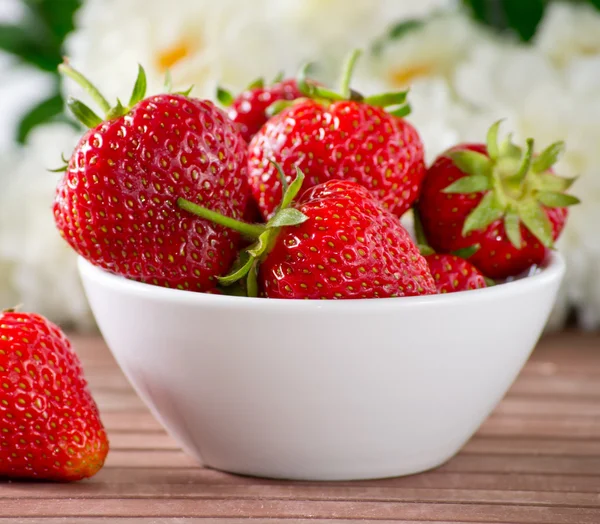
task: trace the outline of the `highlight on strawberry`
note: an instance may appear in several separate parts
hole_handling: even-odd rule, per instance
[[[246,171],[246,144],[236,128],[224,112],[209,101],[192,98],[185,93],[167,93],[146,97],[146,76],[141,66],[129,103],[125,106],[119,101],[112,107],[88,79],[65,62],[59,70],[83,87],[103,112],[102,118],[81,102],[70,99],[68,104],[74,115],[89,128],[76,146],[58,186],[53,208],[56,225],[60,233],[76,252],[97,266],[128,278],[157,285],[195,291],[210,291],[217,283],[216,277],[228,271],[237,254],[239,236],[235,231],[181,212],[176,205],[177,198],[183,197],[230,216],[242,218],[246,215],[250,197]]]
[[[502,279],[521,274],[532,266],[542,264],[564,228],[568,213],[567,207],[580,202],[576,197],[565,193],[575,180],[556,175],[552,168],[565,147],[562,142],[553,143],[538,155],[534,154],[534,140],[529,138],[525,149],[515,146],[510,136],[498,143],[499,121],[489,128],[486,144],[474,143],[456,145],[439,156],[428,170],[423,183],[417,207],[428,243],[438,252],[447,253],[477,245],[478,249],[468,260],[486,276],[495,279]]]
[[[410,208],[417,196],[425,171],[423,144],[416,129],[404,118],[411,110],[406,102],[407,92],[403,91],[365,97],[350,88],[352,72],[360,53],[355,50],[348,59],[337,91],[306,81],[306,66],[299,74],[297,85],[304,97],[291,102],[277,104],[278,113],[273,115],[249,142],[248,171],[252,193],[264,218],[269,220],[282,197],[282,185],[272,160],[280,164],[291,182],[290,174],[298,166],[306,174],[303,189],[334,179],[354,181],[364,186],[393,213],[400,216]]]
[[[24,478],[38,480],[75,481],[93,476],[102,468],[109,449],[109,443],[95,403],[90,393],[78,358],[65,334],[54,324],[38,314],[6,310],[0,314],[0,416],[0,478]]]
[[[256,239],[255,243],[245,250],[230,275],[218,279],[225,287],[244,279],[248,296],[295,299],[337,299],[394,297],[433,294],[437,291],[427,264],[397,216],[388,211],[363,186],[348,180],[330,180],[305,190],[296,204],[292,204],[304,181],[304,174],[296,167],[297,176],[288,188],[285,183],[286,177],[280,166],[274,164],[284,187],[283,197],[272,218],[265,224],[248,224],[219,214],[184,199],[179,199],[178,204],[181,208],[203,218],[233,229],[248,237]]]

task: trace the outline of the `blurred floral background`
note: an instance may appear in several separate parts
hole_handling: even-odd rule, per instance
[[[316,61],[315,76],[326,81],[334,81],[341,59],[350,49],[360,47],[365,51],[355,78],[355,87],[368,93],[410,85],[411,116],[425,143],[428,160],[459,140],[481,140],[490,124],[504,117],[504,131],[512,131],[519,142],[532,135],[540,149],[557,140],[566,140],[567,152],[557,167],[561,174],[580,177],[572,190],[584,203],[572,209],[570,221],[558,247],[568,258],[568,273],[549,328],[560,328],[569,320],[584,329],[600,329],[600,47],[600,0],[571,1],[519,0],[245,0],[0,0],[0,269],[0,303],[2,307],[21,303],[63,324],[83,329],[94,328],[76,273],[75,257],[56,233],[49,207],[58,175],[46,170],[61,165],[61,152],[68,156],[81,131],[63,110],[66,96],[86,97],[69,82],[62,84],[55,71],[64,54],[95,82],[108,98],[129,94],[140,62],[147,69],[150,93],[160,91],[167,68],[176,87],[185,88],[194,83],[194,96],[214,98],[217,83],[238,91],[260,75],[273,79],[280,70],[292,75],[305,60]]]

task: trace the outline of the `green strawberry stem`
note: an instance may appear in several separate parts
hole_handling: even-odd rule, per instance
[[[406,103],[407,91],[386,93],[365,97],[350,87],[351,79],[357,62],[361,54],[360,50],[356,49],[349,54],[345,62],[340,81],[340,92],[336,92],[323,86],[307,82],[307,71],[312,64],[308,63],[302,66],[296,78],[298,87],[305,97],[317,100],[323,102],[332,102],[350,100],[364,103],[383,108],[392,115],[399,117],[404,117],[410,114],[410,105]],[[271,116],[282,110],[285,106],[269,107]]]
[[[100,117],[85,104],[77,100],[70,98],[67,103],[73,114],[82,124],[89,128],[93,128],[101,124],[103,120],[110,120],[124,115],[128,113],[132,107],[144,98],[146,94],[147,84],[146,74],[142,66],[138,64],[138,73],[128,106],[124,106],[118,98],[117,103],[113,108],[106,99],[88,78],[72,67],[66,59],[63,63],[58,66],[59,72],[72,79],[86,91],[100,108],[103,112],[104,118]]]
[[[281,202],[274,216],[265,224],[249,224],[220,214],[182,198],[177,199],[177,206],[181,209],[204,219],[239,232],[249,238],[256,239],[255,243],[241,253],[229,274],[217,278],[222,286],[231,286],[245,277],[248,296],[257,296],[258,290],[257,279],[258,267],[262,259],[267,256],[274,244],[281,228],[300,224],[308,219],[302,212],[290,206],[300,190],[305,176],[300,169],[296,168],[297,176],[289,186],[285,186]],[[285,180],[285,176],[279,165],[275,163],[281,177]]]
[[[255,224],[250,224],[222,215],[207,208],[200,206],[182,198],[177,199],[177,205],[182,209],[202,218],[236,231],[250,238],[257,238],[266,230],[266,226]]]
[[[361,54],[361,51],[358,49],[354,49],[347,58],[342,74],[340,86],[340,90],[341,96],[345,99],[350,99],[351,95],[350,84],[353,72],[357,61]]]
[[[65,60],[65,61],[58,66],[59,72],[69,77],[84,89],[92,98],[105,114],[109,112],[111,108],[110,104],[90,80],[86,78],[83,74],[76,70]]]

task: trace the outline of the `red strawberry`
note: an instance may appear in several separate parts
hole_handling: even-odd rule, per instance
[[[233,274],[220,280],[224,284],[230,284],[249,273],[248,289],[250,295],[260,294],[270,298],[306,299],[343,299],[407,296],[435,293],[435,284],[425,261],[397,216],[384,209],[365,188],[351,181],[332,180],[313,187],[306,191],[295,207],[288,207],[303,182],[303,175],[299,175],[285,195],[278,212],[267,225],[248,225],[221,216],[219,222],[259,239],[248,251]],[[206,210],[180,199],[180,207],[206,217]],[[255,282],[258,263],[258,290]]]
[[[0,477],[73,481],[93,476],[103,466],[109,447],[96,405],[88,389],[79,360],[66,337],[57,326],[37,314],[12,312],[0,312]]]
[[[527,150],[523,151],[510,142],[510,137],[498,147],[497,140],[499,121],[489,131],[487,144],[460,144],[441,154],[427,172],[417,205],[428,242],[438,252],[450,252],[476,245],[480,249],[468,260],[487,276],[497,279],[519,274],[534,264],[540,264],[545,260],[547,250],[560,235],[567,217],[567,206],[579,202],[576,198],[564,193],[574,180],[556,176],[551,170],[563,148],[563,143],[552,144],[537,157],[533,158],[533,140],[528,140]]]
[[[300,81],[298,85],[311,99],[300,99],[270,119],[249,143],[248,172],[253,195],[266,219],[270,217],[281,199],[281,184],[271,160],[280,164],[286,173],[293,172],[295,165],[306,173],[305,188],[333,179],[353,180],[367,188],[393,213],[400,216],[408,209],[416,198],[425,170],[423,146],[416,130],[405,120],[394,115],[406,115],[408,106],[397,107],[405,101],[406,93],[396,93],[365,98],[349,89],[348,84],[351,69],[357,55],[355,53],[349,63],[342,88],[342,95]],[[385,107],[396,106],[396,110],[387,113]]]
[[[227,116],[210,102],[191,98],[181,94],[163,94],[144,99],[145,80],[142,68],[128,110],[119,105],[110,111],[105,122],[76,100],[71,103],[72,111],[92,128],[81,139],[58,186],[54,207],[56,225],[67,242],[81,255],[96,265],[126,277],[162,286],[199,291],[205,291],[214,287],[216,277],[228,271],[235,258],[239,235],[225,228],[180,212],[175,204],[178,197],[183,197],[233,217],[244,217],[250,196],[247,180],[245,143]],[[76,78],[89,89],[94,89],[68,66],[62,65],[62,71]],[[97,93],[104,108],[109,104]]]
[[[438,293],[449,293],[453,292],[464,291],[486,287],[486,281],[484,275],[468,261],[455,255],[434,253],[425,257],[435,282]]]
[[[291,101],[303,96],[298,87],[295,79],[287,79],[267,86],[260,80],[252,84],[244,91],[235,98],[227,91],[219,89],[217,95],[219,99],[228,109],[228,115],[237,125],[242,135],[248,143],[253,137],[268,120],[267,110],[270,105],[279,100]]]

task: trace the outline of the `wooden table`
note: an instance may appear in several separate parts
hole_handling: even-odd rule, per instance
[[[0,522],[57,524],[66,522],[155,523],[241,523],[251,519],[272,524],[282,522],[339,523],[357,520],[444,523],[475,523],[600,524],[600,336],[565,333],[544,339],[504,401],[459,455],[437,470],[410,477],[363,482],[328,483],[286,482],[240,477],[198,467],[159,426],[126,382],[101,339],[76,337],[74,341],[84,363],[87,375],[107,426],[112,446],[105,468],[93,479],[72,485],[32,483],[0,483]]]

